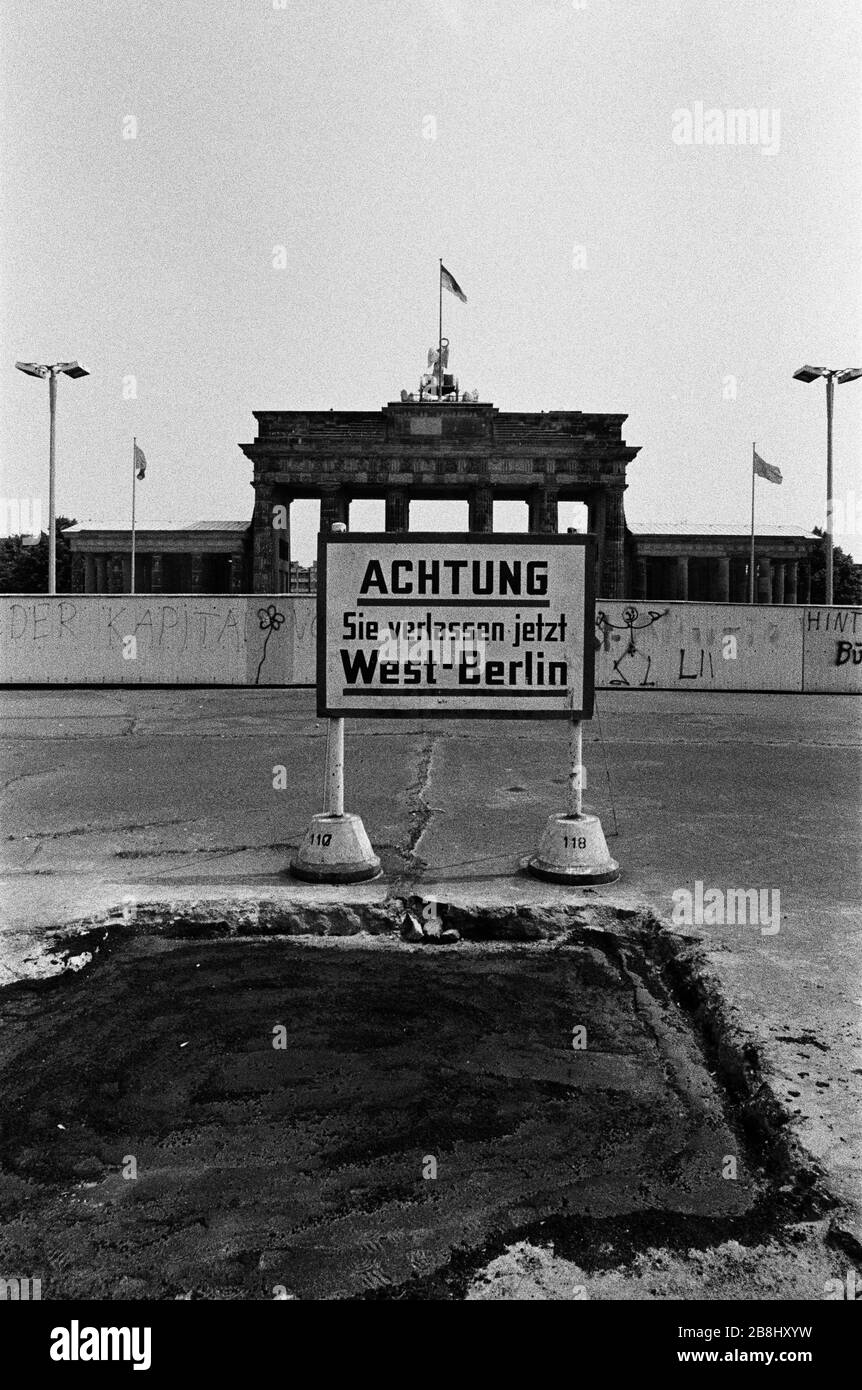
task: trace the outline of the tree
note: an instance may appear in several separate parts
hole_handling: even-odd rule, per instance
[[[0,593],[31,593],[48,592],[48,534],[44,531],[35,545],[24,545],[24,537],[18,535],[0,540]],[[74,519],[59,517],[54,520],[57,539],[57,592],[71,592],[71,555],[69,541],[62,533],[63,528],[75,525]]]
[[[855,563],[850,555],[837,546],[833,546],[833,598],[836,605],[857,605],[862,603],[862,565]],[[815,604],[825,604],[825,569],[826,563],[824,531],[816,526],[813,533],[821,539],[818,545],[811,555],[811,602]]]

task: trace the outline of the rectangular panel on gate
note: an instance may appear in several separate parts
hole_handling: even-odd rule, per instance
[[[453,533],[342,533],[320,534],[318,552],[318,715],[379,717],[588,718],[592,716],[595,654],[594,607],[595,544],[593,536]]]

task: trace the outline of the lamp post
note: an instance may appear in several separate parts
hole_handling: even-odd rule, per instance
[[[56,545],[55,522],[55,433],[57,376],[62,373],[74,378],[90,375],[77,361],[52,364],[43,364],[16,362],[16,368],[28,375],[48,379],[49,387],[49,558],[48,593],[52,595],[56,594]]]
[[[834,384],[836,380],[840,383],[851,381],[862,376],[862,368],[842,369],[831,369],[817,366],[805,365],[792,374],[795,379],[808,383],[822,377],[826,380],[827,426],[827,505],[825,551],[825,605],[832,605],[834,593],[833,578],[833,481],[832,436],[834,396]]]

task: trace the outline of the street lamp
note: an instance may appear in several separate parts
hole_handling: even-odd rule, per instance
[[[56,388],[58,374],[62,373],[74,378],[82,377],[90,374],[76,361],[51,364],[16,362],[16,368],[27,375],[43,378],[48,377],[50,426],[49,441],[49,561],[48,592],[52,595],[56,594],[56,545],[55,522],[55,444]]]
[[[840,383],[852,381],[862,376],[862,368],[842,369],[831,369],[815,366],[805,365],[792,374],[795,379],[809,383],[821,377],[826,379],[827,423],[827,517],[825,555],[826,569],[826,588],[825,601],[827,605],[833,605],[833,480],[832,457],[832,433],[834,384],[836,380]]]

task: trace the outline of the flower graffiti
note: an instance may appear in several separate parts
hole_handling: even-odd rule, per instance
[[[274,604],[270,604],[267,608],[258,609],[259,628],[266,633],[261,657],[255,679],[255,685],[259,684],[261,672],[266,658],[267,648],[271,634],[279,631],[286,620],[286,615],[278,610]]]

